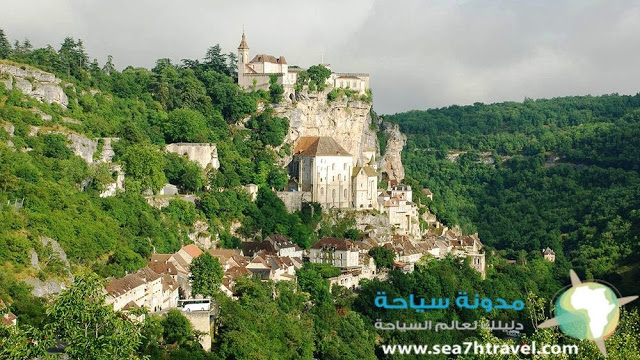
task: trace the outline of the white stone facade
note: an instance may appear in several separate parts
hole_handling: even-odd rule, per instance
[[[309,252],[309,261],[312,263],[319,263],[328,264],[340,268],[354,268],[359,266],[359,252],[357,247],[350,241],[346,239],[333,238],[325,237],[315,244],[312,247]]]
[[[271,75],[276,75],[278,84],[283,85],[285,92],[285,97],[289,97],[293,92],[293,87],[296,83],[298,73],[304,70],[298,67],[290,68],[286,60],[283,56],[276,57],[271,55],[263,54],[259,54],[250,59],[249,47],[246,41],[244,31],[238,50],[238,60],[237,65],[238,83],[242,88],[256,90],[261,89],[268,90]],[[349,89],[364,93],[370,86],[369,75],[362,73],[332,73],[326,83],[329,87]],[[325,67],[330,68],[328,64],[323,64]]]

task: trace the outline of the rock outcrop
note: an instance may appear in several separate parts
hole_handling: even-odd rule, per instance
[[[9,123],[5,123],[3,126],[4,130],[8,133],[9,136],[14,136],[15,131],[15,127],[13,124]]]
[[[30,96],[47,103],[55,103],[65,108],[68,106],[68,99],[61,86],[60,87],[61,80],[54,75],[25,65],[19,66],[8,64],[0,63],[0,82],[4,83],[6,89],[12,89],[14,86],[20,90],[26,95]]]
[[[176,153],[183,156],[187,156],[189,160],[197,163],[204,169],[210,166],[215,169],[218,169],[220,165],[218,157],[217,148],[216,144],[202,143],[174,143],[166,145],[166,151],[169,152]]]
[[[326,92],[302,97],[295,103],[284,102],[275,108],[277,116],[289,118],[290,124],[290,129],[285,139],[285,143],[294,144],[300,137],[307,136],[331,137],[350,153],[354,156],[354,164],[361,160],[366,161],[370,160],[361,158],[364,150],[376,149],[377,141],[375,133],[371,128],[371,119],[370,114],[371,104],[366,102],[343,97],[327,103]]]
[[[80,157],[84,160],[89,164],[93,164],[93,156],[97,149],[97,140],[93,140],[81,135],[71,133],[67,134],[67,138],[70,142],[69,147],[73,150],[74,154]]]
[[[404,168],[402,164],[401,157],[402,150],[405,145],[407,140],[406,135],[402,134],[397,124],[382,121],[381,126],[387,139],[387,143],[385,152],[381,159],[380,158],[379,167],[382,172],[387,174],[389,180],[396,180],[397,182],[401,182],[405,176]]]

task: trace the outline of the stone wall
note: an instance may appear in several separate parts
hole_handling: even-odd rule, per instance
[[[211,351],[211,324],[210,315],[209,311],[192,311],[190,312],[181,312],[190,322],[192,326],[193,330],[197,330],[203,332],[204,334],[200,339],[200,343],[205,351]]]
[[[311,202],[311,192],[295,191],[279,191],[275,193],[284,203],[288,211],[288,212],[292,213],[296,211],[300,211],[301,209],[302,202]]]
[[[4,83],[6,89],[12,89],[14,85],[26,95],[33,97],[41,101],[49,103],[55,103],[65,108],[68,106],[68,99],[60,85],[61,80],[54,75],[25,65],[21,66],[0,63],[0,73],[5,75],[0,77],[0,82]]]

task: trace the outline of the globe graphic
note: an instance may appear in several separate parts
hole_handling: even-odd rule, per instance
[[[558,297],[555,303],[555,308],[554,313],[561,331],[567,335],[577,339],[585,339],[592,340],[606,338],[614,332],[618,324],[620,312],[618,305],[618,300],[616,295],[612,289],[600,283],[586,282],[571,288]]]

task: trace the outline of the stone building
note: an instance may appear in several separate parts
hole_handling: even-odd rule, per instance
[[[336,267],[346,269],[359,267],[359,251],[357,246],[349,240],[341,238],[325,237],[312,246],[309,252],[309,261],[312,263],[319,263],[330,264]]]
[[[237,63],[238,83],[242,88],[257,90],[259,89],[268,90],[270,81],[270,76],[274,74],[277,78],[277,83],[284,87],[284,94],[285,98],[293,99],[294,88],[299,73],[305,69],[295,66],[289,66],[286,59],[282,56],[276,56],[265,54],[256,54],[250,61],[250,55],[249,48],[243,31],[241,42],[238,47],[238,59]],[[363,93],[369,89],[369,74],[361,73],[336,73],[332,72],[330,77],[326,82],[329,87],[350,89]],[[324,66],[330,69],[329,64],[321,64]]]
[[[106,287],[107,296],[105,302],[113,305],[114,310],[130,310],[136,308],[145,308],[152,313],[163,309],[176,307],[178,298],[178,284],[170,275],[164,276],[157,273],[147,266],[136,272],[119,279],[113,279],[109,281]]]
[[[353,201],[355,209],[372,209],[377,208],[377,172],[370,164],[362,167],[358,166],[354,167],[352,176],[353,180]]]
[[[412,191],[411,186],[400,184],[391,187],[387,190],[381,190],[377,198],[377,203],[378,209],[381,213],[386,214],[390,224],[395,227],[398,233],[414,236],[420,236],[418,205],[412,202]]]
[[[291,189],[302,193],[299,197],[304,201],[319,202],[324,209],[352,209],[361,210],[377,208],[377,173],[375,169],[375,159],[371,156],[369,164],[362,166],[353,166],[353,157],[331,137],[301,137],[295,145],[293,161],[289,165],[289,171],[296,188]],[[292,197],[295,191],[286,196],[279,195],[283,201]],[[310,196],[302,196],[307,193]]]
[[[551,249],[548,247],[542,251],[543,257],[544,259],[549,261],[551,262],[555,262],[555,252]]]
[[[352,204],[351,183],[352,185],[353,157],[331,137],[302,137],[297,143],[294,150],[294,158],[290,166],[290,172],[296,179],[300,191],[311,193],[311,201],[318,202],[324,209],[337,208],[350,208]]]

